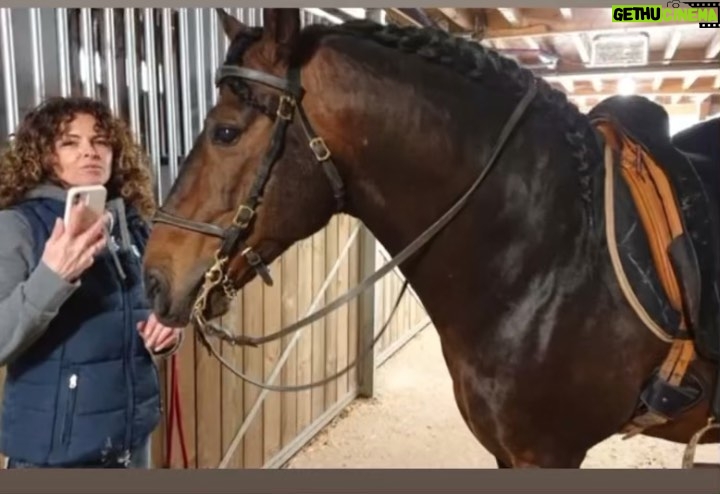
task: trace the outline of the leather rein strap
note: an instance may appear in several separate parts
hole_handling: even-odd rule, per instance
[[[387,328],[408,285],[405,281],[388,319],[376,337],[362,350],[354,361],[338,373],[316,382],[293,387],[275,386],[258,382],[238,371],[219,355],[207,338],[211,335],[231,344],[255,346],[275,340],[300,329],[323,317],[362,293],[416,252],[452,220],[467,203],[470,197],[489,174],[510,135],[536,95],[537,89],[534,82],[523,96],[506,122],[480,175],[451,208],[387,263],[352,289],[315,312],[274,333],[259,337],[237,335],[206,320],[204,315],[209,294],[215,287],[222,287],[227,298],[232,298],[238,293],[226,271],[228,260],[237,253],[246,257],[248,264],[257,271],[266,284],[272,285],[272,279],[262,258],[244,242],[249,235],[256,209],[273,166],[278,159],[288,125],[292,122],[296,110],[312,152],[322,167],[332,187],[338,213],[343,210],[345,203],[343,182],[331,158],[331,154],[323,139],[315,134],[301,103],[304,92],[301,85],[299,67],[289,67],[287,80],[248,68],[224,64],[217,70],[215,82],[218,86],[224,82],[253,81],[281,91],[274,114],[265,108],[262,112],[275,120],[275,129],[266,154],[260,166],[246,202],[239,205],[231,224],[225,229],[215,225],[181,218],[160,208],[152,221],[220,238],[223,242],[215,254],[215,262],[205,273],[204,283],[193,305],[192,317],[206,346],[218,360],[234,374],[244,380],[259,387],[276,391],[300,391],[325,384],[348,372],[371,350]]]

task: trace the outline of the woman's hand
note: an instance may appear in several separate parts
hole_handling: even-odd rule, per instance
[[[179,339],[182,328],[171,327],[165,326],[158,321],[154,314],[151,314],[147,321],[142,321],[137,324],[137,328],[144,342],[147,349],[151,352],[158,353],[171,347],[177,344]]]
[[[80,231],[78,225],[82,224],[82,218],[89,214],[84,204],[73,205],[69,225],[65,225],[61,218],[57,219],[50,237],[47,241],[43,252],[42,261],[52,270],[65,280],[71,282],[80,277],[94,262],[95,256],[105,247],[107,240],[105,229],[111,218],[108,212],[93,223],[84,231]]]

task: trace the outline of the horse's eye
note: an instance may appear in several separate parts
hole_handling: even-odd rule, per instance
[[[240,129],[236,127],[220,125],[214,129],[213,137],[213,141],[217,143],[224,144],[230,144],[236,140],[240,133]]]

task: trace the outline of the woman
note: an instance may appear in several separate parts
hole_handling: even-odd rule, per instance
[[[52,98],[29,113],[0,157],[0,333],[0,365],[8,366],[0,422],[0,451],[9,458],[7,468],[30,467],[149,467],[149,438],[161,416],[158,374],[152,356],[166,356],[177,350],[182,340],[181,329],[161,326],[147,308],[141,274],[141,260],[148,234],[147,219],[155,210],[147,160],[122,122],[112,116],[105,104],[85,98]],[[83,205],[75,206],[68,225],[63,223],[66,190],[71,186],[103,184],[108,191],[107,214],[82,232],[77,225],[86,211]]]

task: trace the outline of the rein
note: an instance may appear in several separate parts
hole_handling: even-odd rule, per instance
[[[268,149],[260,166],[246,202],[238,205],[230,226],[223,228],[213,224],[184,219],[159,208],[152,222],[168,224],[183,229],[221,238],[222,242],[215,254],[215,262],[205,273],[203,284],[193,306],[191,317],[199,330],[203,343],[222,364],[238,377],[261,388],[277,391],[300,391],[326,384],[351,370],[374,346],[386,330],[409,284],[406,279],[387,320],[378,334],[359,354],[354,361],[338,373],[316,382],[293,387],[275,386],[255,381],[232,367],[207,340],[210,335],[234,345],[256,346],[275,340],[300,329],[323,317],[359,295],[416,252],[456,216],[492,169],[507,140],[535,96],[537,89],[533,83],[514,109],[504,126],[482,171],[466,192],[437,220],[387,263],[352,289],[315,312],[272,334],[256,337],[235,334],[206,320],[205,313],[208,297],[213,289],[221,288],[229,300],[238,294],[226,271],[228,260],[238,254],[242,255],[267,285],[272,285],[273,281],[263,258],[244,241],[249,235],[263,191],[274,165],[279,158],[288,125],[293,121],[296,111],[308,141],[308,145],[328,178],[336,201],[336,212],[342,212],[345,205],[345,189],[340,175],[331,159],[331,154],[323,139],[314,132],[301,103],[304,91],[301,85],[300,67],[290,66],[286,79],[244,67],[225,64],[217,70],[215,80],[217,86],[230,81],[231,88],[245,80],[259,83],[281,91],[274,113],[253,99],[251,105],[276,122]],[[246,100],[252,96],[244,95]]]

